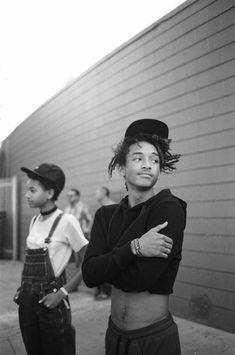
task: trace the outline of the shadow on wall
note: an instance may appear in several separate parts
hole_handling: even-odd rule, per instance
[[[192,297],[189,302],[189,308],[191,313],[195,318],[200,319],[206,319],[210,314],[212,310],[213,306],[211,301],[207,295],[205,294],[202,295],[194,297]]]

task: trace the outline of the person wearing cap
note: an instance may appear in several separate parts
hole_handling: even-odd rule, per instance
[[[65,184],[65,175],[61,168],[53,164],[43,163],[32,170],[25,167],[20,169],[28,175],[26,198],[30,208],[39,208],[39,214],[33,217],[30,224],[29,233],[26,240],[26,249],[24,266],[22,272],[21,285],[17,291],[14,300],[19,306],[19,319],[20,327],[27,354],[32,355],[47,355],[51,354],[62,355],[76,355],[75,336],[75,330],[71,323],[71,313],[68,295],[70,291],[80,283],[82,279],[81,271],[76,273],[67,283],[65,271],[73,250],[83,256],[88,242],[84,236],[79,223],[74,216],[62,212],[56,205],[56,201]]]
[[[111,313],[105,338],[106,355],[135,355],[139,354],[150,355],[177,355],[181,353],[178,329],[169,310],[169,296],[172,292],[181,257],[183,237],[186,221],[186,202],[173,195],[169,189],[163,189],[155,193],[154,187],[161,172],[173,172],[181,155],[170,153],[170,141],[168,137],[168,127],[164,122],[152,119],[141,119],[133,122],[127,129],[124,138],[114,151],[114,155],[109,165],[109,175],[117,168],[123,177],[127,191],[127,195],[119,204],[101,207],[96,213],[92,229],[90,242],[85,254],[82,268],[83,272],[83,278],[88,287],[94,287],[106,282],[112,284],[111,307]]]

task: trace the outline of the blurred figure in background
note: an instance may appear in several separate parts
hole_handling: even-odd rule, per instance
[[[74,215],[78,221],[80,225],[84,235],[87,240],[89,241],[90,233],[91,228],[93,219],[91,212],[89,210],[88,206],[80,200],[80,192],[79,190],[75,188],[71,188],[68,192],[67,194],[69,205],[65,208],[64,212],[70,214]],[[81,268],[81,264],[82,260],[78,253],[73,253],[73,258],[77,269]],[[75,288],[71,290],[73,292],[78,291],[78,287],[75,287]],[[69,269],[68,272],[69,274]]]
[[[67,194],[68,198],[69,205],[65,209],[65,213],[69,213],[74,215],[78,220],[81,226],[84,235],[89,241],[90,236],[90,232],[93,220],[92,214],[89,209],[87,205],[80,199],[81,197],[80,191],[75,188],[71,188]]]
[[[105,206],[115,204],[116,202],[111,199],[110,196],[110,190],[106,187],[102,186],[97,188],[95,193],[96,199],[99,205],[101,206]],[[106,283],[99,285],[95,290],[95,295],[94,293],[95,300],[101,300],[109,298],[111,295],[111,285],[107,283]]]
[[[96,199],[100,206],[105,206],[115,204],[116,202],[111,199],[110,196],[110,190],[106,187],[98,187],[96,191]]]

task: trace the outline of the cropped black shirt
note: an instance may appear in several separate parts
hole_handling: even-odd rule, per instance
[[[186,203],[172,194],[169,189],[164,189],[159,193],[143,203],[137,205],[132,208],[128,206],[128,197],[126,197],[118,204],[101,207],[96,213],[89,244],[86,251],[82,268],[84,281],[88,287],[94,287],[107,282],[126,292],[138,292],[147,291],[158,294],[169,294],[173,292],[173,286],[177,273],[181,257],[184,230],[186,222]],[[168,258],[148,257],[138,257],[133,254],[130,247],[131,240],[139,238],[150,229],[166,221],[168,221],[167,227],[159,232],[168,236],[173,239],[173,248]]]

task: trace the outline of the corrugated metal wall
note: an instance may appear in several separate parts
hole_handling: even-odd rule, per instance
[[[107,166],[112,154],[111,147],[119,141],[127,125],[136,118],[153,117],[163,120],[169,125],[173,140],[172,149],[183,156],[176,173],[172,175],[162,175],[160,181],[161,186],[170,186],[174,193],[188,201],[188,220],[184,246],[183,259],[172,299],[172,310],[176,314],[235,332],[235,284],[234,280],[235,268],[235,215],[234,202],[235,198],[234,133],[234,72],[234,33],[234,0],[200,0],[186,2],[176,10],[141,33],[105,58],[46,103],[12,133],[8,140],[8,151],[10,173],[24,177],[18,172],[21,165],[32,167],[43,161],[55,162],[63,167],[67,176],[67,187],[77,186],[81,191],[84,199],[94,206],[94,190],[100,184],[109,186],[116,197],[124,194],[123,183],[117,174],[110,183],[107,176]],[[32,214],[28,209],[24,200],[22,187],[20,213],[21,257],[28,226],[29,218]],[[61,197],[61,207],[66,204],[65,192]]]

